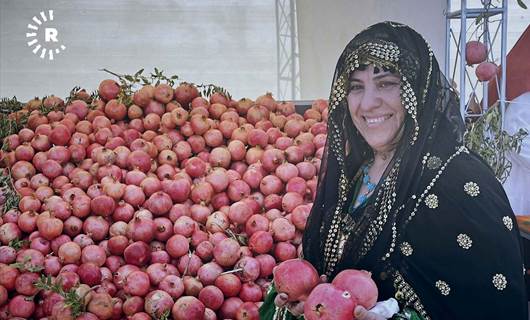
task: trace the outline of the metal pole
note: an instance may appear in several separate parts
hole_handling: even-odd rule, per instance
[[[501,126],[501,130],[505,129],[504,128],[504,121],[506,94],[506,80],[507,76],[506,74],[507,36],[507,24],[508,16],[507,12],[508,8],[507,0],[502,1],[503,10],[502,14],[501,41],[501,68],[502,72],[501,76],[500,97]]]
[[[489,39],[489,17],[485,17],[483,27],[484,25],[484,37],[483,42],[487,49],[488,50],[490,50]],[[482,111],[481,113],[486,112],[484,111],[488,109],[488,82],[483,82],[482,85],[483,90]]]
[[[460,74],[459,80],[460,102],[460,106],[461,116],[465,122],[466,108],[466,99],[465,80],[466,64],[465,57],[466,35],[466,29],[467,31],[466,22],[466,9],[467,5],[466,4],[467,0],[461,0],[461,14],[460,21],[461,19],[460,34]]]
[[[446,37],[445,58],[445,63],[444,70],[445,76],[449,81],[450,77],[449,71],[450,69],[450,47],[451,45],[450,40],[451,42],[450,34],[451,24],[451,20],[449,16],[451,6],[450,5],[451,0],[447,0],[446,3]],[[452,82],[450,85],[452,86]]]
[[[295,25],[296,21],[295,16],[295,0],[290,0],[290,11],[289,15],[290,19],[290,26],[291,48],[291,79],[292,77],[291,86],[291,98],[292,100],[296,99],[295,94],[295,73],[296,69],[295,67],[296,59],[295,54],[296,56],[295,30]]]
[[[281,86],[281,59],[280,55],[281,37],[280,33],[281,33],[279,21],[280,21],[279,16],[279,4],[280,6],[279,0],[276,0],[276,5],[275,9],[276,13],[276,18],[277,40],[277,88],[278,92],[277,93],[280,99],[285,97],[282,97]]]

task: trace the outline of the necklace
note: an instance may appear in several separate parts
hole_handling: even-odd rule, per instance
[[[367,189],[365,193],[360,195],[357,200],[355,207],[358,207],[364,203],[368,198],[371,193],[375,190],[376,186],[376,184],[372,183],[369,175],[368,172],[371,167],[373,163],[372,161],[363,165],[361,168],[363,176],[362,181],[363,185],[365,185]]]

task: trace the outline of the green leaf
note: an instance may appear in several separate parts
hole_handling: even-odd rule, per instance
[[[481,14],[477,16],[475,20],[475,25],[481,24],[479,23],[482,21],[483,17],[483,15]]]
[[[20,240],[17,238],[12,240],[11,240],[8,245],[9,246],[18,251],[20,249],[26,245],[27,244],[29,244],[29,241],[27,240]]]
[[[162,314],[159,319],[162,320],[169,320],[170,318],[170,309],[167,310],[163,313]]]
[[[518,5],[522,8],[525,9],[527,9],[527,7],[525,3],[521,0],[517,0]]]

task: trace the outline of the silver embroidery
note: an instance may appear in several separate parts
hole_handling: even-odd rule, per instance
[[[432,156],[428,158],[427,163],[427,168],[428,168],[432,170],[439,168],[442,164],[442,160],[438,157],[436,156]]]
[[[474,182],[467,182],[464,186],[464,191],[471,196],[474,197],[478,196],[480,193],[480,189],[478,185]]]
[[[513,228],[513,221],[509,216],[505,216],[502,218],[504,225],[505,225],[507,229],[511,231]]]
[[[450,291],[451,290],[449,286],[445,281],[439,280],[435,282],[435,284],[438,289],[440,290],[441,294],[445,296],[449,295]]]
[[[400,246],[401,252],[404,254],[402,255],[408,256],[412,255],[413,251],[413,249],[409,242],[403,242]]]
[[[434,194],[429,194],[425,199],[425,203],[430,209],[434,209],[438,207],[438,197]]]
[[[464,234],[459,234],[457,237],[457,242],[459,246],[467,250],[472,247],[472,241],[471,239],[468,235]]]
[[[507,285],[507,281],[505,276],[501,274],[495,274],[492,281],[496,289],[500,290],[501,291],[505,289]]]

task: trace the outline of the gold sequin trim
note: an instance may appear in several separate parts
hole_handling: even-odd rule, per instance
[[[507,229],[511,231],[513,228],[513,221],[509,216],[505,216],[502,218],[504,225],[505,225]]]
[[[438,197],[434,194],[429,194],[425,199],[425,204],[431,209],[436,209],[438,206]]]
[[[395,295],[396,299],[402,302],[406,306],[411,307],[419,313],[424,320],[431,320],[430,316],[427,313],[420,299],[417,295],[413,288],[406,282],[402,276],[399,271],[393,271],[394,283],[394,287],[396,291]]]
[[[505,276],[501,274],[495,274],[492,281],[495,288],[501,291],[505,289],[507,285],[507,281]]]
[[[464,191],[472,197],[475,197],[479,195],[480,193],[480,189],[478,185],[474,182],[467,182],[464,186]]]
[[[403,255],[408,256],[412,255],[413,251],[413,249],[409,242],[404,242],[400,245],[400,249],[403,254]]]
[[[459,234],[457,237],[457,242],[459,246],[467,250],[471,248],[472,244],[472,240],[471,239],[468,235],[464,234]]]
[[[450,287],[445,281],[439,280],[437,281],[436,281],[435,285],[440,291],[442,295],[446,296],[450,294],[451,287],[450,289]]]

